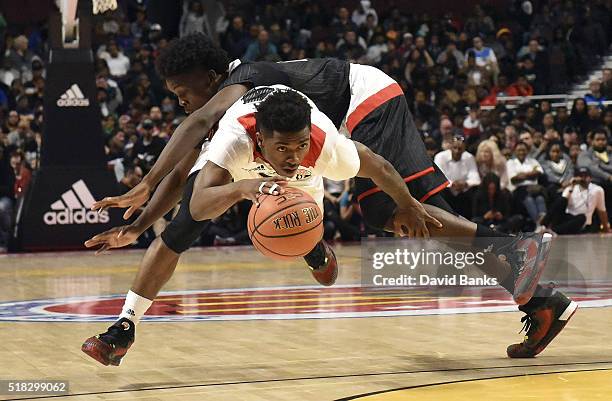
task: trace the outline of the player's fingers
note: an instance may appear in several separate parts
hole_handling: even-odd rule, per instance
[[[94,203],[91,207],[92,210],[97,210],[102,208],[115,207],[119,202],[121,197],[106,197],[101,200]]]
[[[415,238],[415,230],[410,227],[409,229],[408,227],[408,236],[410,239]]]
[[[254,204],[259,205],[258,196],[260,194],[247,194],[247,199],[253,202]]]
[[[428,239],[430,238],[430,233],[426,225],[424,223],[422,230],[422,237]]]
[[[109,243],[104,243],[95,253],[95,255],[99,255],[111,248],[110,247]]]
[[[441,222],[432,216],[428,214],[427,215],[427,221],[428,221],[433,224],[438,228],[442,228],[443,226]]]
[[[111,230],[95,235],[85,242],[88,243],[98,243],[106,241],[106,240],[111,234]]]
[[[128,220],[138,208],[138,206],[134,205],[133,205],[128,208],[128,210],[124,213],[123,218],[124,220]]]
[[[277,183],[273,182],[267,184],[267,192],[272,195],[276,196],[280,195],[280,192],[281,188]]]

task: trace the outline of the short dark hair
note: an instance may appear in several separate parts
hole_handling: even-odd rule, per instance
[[[269,132],[275,131],[284,133],[289,132],[296,132],[311,126],[311,107],[305,98],[297,92],[292,90],[282,90],[271,94],[257,106],[257,112],[256,116],[258,128]]]
[[[593,137],[594,139],[595,135],[600,134],[605,135],[607,139],[608,137],[608,132],[605,128],[600,126],[600,127],[595,128],[592,132],[593,132]]]
[[[201,33],[193,33],[179,39],[175,39],[170,42],[166,48],[162,50],[156,61],[157,70],[160,76],[164,79],[192,72],[198,69],[213,70],[220,74],[228,70],[229,60],[226,52],[218,46],[208,37]]]

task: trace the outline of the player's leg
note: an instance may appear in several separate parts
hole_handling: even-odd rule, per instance
[[[533,356],[540,352],[561,330],[576,309],[576,304],[560,293],[553,293],[537,284],[546,261],[551,242],[547,240],[538,246],[541,238],[531,234],[507,235],[457,216],[438,193],[447,185],[445,177],[427,156],[424,145],[416,129],[404,98],[400,96],[389,100],[367,114],[353,129],[352,138],[367,145],[374,151],[387,159],[405,179],[413,196],[425,204],[425,209],[443,224],[443,228],[428,227],[432,236],[463,238],[464,245],[491,250],[485,260],[484,269],[487,274],[497,278],[501,285],[512,294],[515,300],[523,304],[520,308],[532,323],[525,342],[508,347],[509,357]],[[371,181],[357,178],[356,183],[358,197],[366,223],[378,229],[383,228],[388,224],[395,210],[395,205],[390,197],[378,190]],[[502,262],[497,256],[503,256],[509,263]]]
[[[193,174],[187,181],[184,191],[181,206],[177,214],[161,235],[148,248],[142,260],[137,274],[131,288],[126,297],[119,320],[104,333],[88,338],[82,346],[82,351],[105,365],[118,365],[134,341],[135,327],[151,305],[160,290],[173,274],[181,253],[188,249],[201,233],[208,221],[195,221],[190,214],[188,205],[193,191],[193,185],[197,174]]]

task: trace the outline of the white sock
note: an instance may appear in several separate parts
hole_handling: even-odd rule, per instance
[[[130,290],[127,294],[122,310],[122,312],[118,318],[126,318],[132,321],[136,326],[142,317],[150,307],[153,301],[143,297],[135,293]]]

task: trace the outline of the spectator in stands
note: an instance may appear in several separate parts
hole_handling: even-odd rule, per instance
[[[31,177],[31,173],[25,165],[23,152],[19,150],[15,150],[10,155],[9,163],[6,169],[0,169],[3,173],[3,179],[0,185],[0,247],[6,247],[13,222],[15,204],[16,200],[22,197],[29,184]]]
[[[388,52],[389,48],[385,41],[385,37],[381,34],[377,34],[373,36],[372,44],[368,48],[365,57],[363,61],[368,64],[373,65],[378,65],[382,59],[383,55]]]
[[[500,187],[500,179],[495,173],[491,172],[483,176],[482,181],[474,195],[472,206],[472,221],[481,224],[489,226],[499,231],[506,232],[515,231],[515,219],[510,220],[511,203],[509,193]]]
[[[538,147],[534,146],[534,141],[533,136],[530,131],[524,131],[519,134],[518,141],[523,142],[527,148],[527,156],[531,158],[538,159],[540,155],[540,151],[539,151]]]
[[[475,103],[470,105],[469,112],[463,122],[463,135],[466,139],[466,145],[470,151],[474,152],[473,151],[472,147],[477,143],[480,137],[484,130],[482,124],[480,120],[480,109],[479,104]]]
[[[532,81],[533,83],[535,94],[543,94],[547,92],[548,88],[548,78],[550,69],[549,64],[549,55],[545,48],[538,43],[537,39],[531,39],[526,47],[525,45],[517,54],[517,58],[521,60],[519,64],[519,69],[523,69],[525,74],[534,74],[535,76]]]
[[[527,145],[520,141],[515,147],[514,152],[515,157],[507,161],[507,171],[510,184],[509,189],[513,192],[514,200],[525,207],[528,216],[532,222],[539,224],[546,213],[546,207],[543,188],[538,183],[539,176],[543,174],[543,170],[538,161],[528,156]]]
[[[346,31],[344,35],[342,40],[338,42],[337,49],[337,57],[341,59],[348,60],[353,62],[357,62],[365,53],[366,47],[365,43],[359,43],[359,39],[364,40],[357,36],[356,31]]]
[[[368,16],[372,16],[374,25],[378,25],[378,16],[376,10],[371,6],[371,2],[368,0],[361,0],[357,9],[355,9],[352,15],[351,19],[355,26],[360,27],[365,23]]]
[[[591,182],[591,174],[588,168],[584,167],[576,169],[576,175],[564,190],[562,195],[556,199],[550,211],[543,220],[543,224],[558,234],[577,234],[582,231],[585,227],[591,226],[594,212],[597,211],[599,221],[601,225],[601,230],[607,233],[611,232],[607,213],[604,190],[599,186]],[[592,227],[591,230],[596,232],[599,231],[599,227]]]
[[[570,146],[570,150],[568,154],[572,163],[574,167],[578,166],[578,158],[582,152],[581,146],[577,144]]]
[[[572,130],[577,133],[577,131],[574,126],[570,126],[570,116],[566,106],[561,106],[556,109],[555,123],[555,127],[557,131],[565,133],[567,129]]]
[[[600,105],[591,103],[587,107],[587,120],[583,124],[583,129],[587,132],[592,132],[602,126],[602,119]]]
[[[461,134],[461,131],[455,128],[451,120],[448,117],[444,116],[439,120],[439,127],[432,131],[431,137],[436,142],[438,146],[445,150],[449,149],[454,137]]]
[[[499,69],[496,56],[493,50],[489,47],[485,47],[482,38],[479,36],[475,36],[472,41],[473,47],[469,49],[466,54],[466,59],[467,61],[470,53],[474,53],[477,65],[486,69],[493,75],[491,76],[496,76]]]
[[[130,68],[130,60],[119,48],[115,41],[112,40],[108,43],[106,51],[100,52],[102,53],[98,56],[105,61],[108,66],[110,74],[112,77],[119,79],[123,78],[128,72]]]
[[[607,100],[605,96],[600,89],[602,85],[600,80],[594,80],[589,83],[589,93],[585,95],[584,99],[587,105],[595,104],[603,107],[603,102]]]
[[[16,70],[20,77],[24,75],[31,77],[32,60],[37,56],[28,49],[28,41],[27,36],[21,35],[14,38],[12,49],[9,50],[6,56],[5,63],[6,68]]]
[[[351,21],[349,17],[349,10],[345,7],[339,7],[336,18],[332,22],[331,26],[334,33],[337,39],[341,39],[344,35],[345,32],[350,31],[356,32],[358,29],[354,22]]]
[[[540,161],[544,173],[544,177],[547,183],[547,193],[549,199],[553,199],[558,191],[569,185],[574,173],[574,167],[569,156],[562,151],[562,142],[556,141],[549,144],[546,154]]]
[[[575,128],[571,126],[567,126],[563,131],[563,142],[561,145],[561,149],[564,154],[569,155],[570,149],[573,145],[580,144],[580,139],[577,132]]]
[[[458,73],[458,75],[466,76],[468,85],[472,87],[483,86],[487,88],[491,86],[492,79],[492,75],[490,71],[484,67],[477,64],[475,52],[470,51],[467,55],[467,62],[464,66]]]
[[[506,168],[506,160],[502,155],[497,144],[494,140],[489,139],[481,142],[478,146],[475,158],[479,174],[482,180],[487,174],[495,174],[498,178],[498,183],[501,189],[506,189],[508,185],[508,180]]]
[[[179,32],[181,37],[185,36],[192,33],[199,32],[203,33],[210,37],[211,37],[213,33],[211,29],[201,1],[197,0],[192,0],[184,4],[185,9],[179,24]]]
[[[140,166],[145,174],[149,171],[161,153],[165,145],[165,141],[157,136],[153,135],[155,127],[153,121],[149,119],[145,119],[142,124],[142,134],[135,144],[133,154],[136,158],[134,164]]]
[[[534,92],[533,87],[529,83],[525,75],[520,75],[515,83],[511,85],[512,90],[519,96],[533,96]]]
[[[404,76],[406,80],[416,87],[420,87],[424,86],[428,79],[429,75],[429,71],[434,65],[433,61],[426,50],[421,51],[415,47],[409,54],[404,73]]]
[[[474,192],[474,188],[480,184],[480,178],[474,157],[470,153],[465,151],[464,137],[458,136],[454,140],[450,149],[440,152],[435,156],[434,161],[438,167],[442,170],[451,183],[450,187],[444,190],[444,197],[456,212],[467,218],[471,218],[471,208]]]
[[[250,42],[250,38],[245,28],[244,18],[240,16],[236,16],[232,18],[232,23],[222,37],[221,41],[224,49],[226,49],[231,60],[240,58],[245,54]]]
[[[136,10],[136,20],[131,23],[130,28],[131,35],[136,39],[141,39],[147,36],[151,24],[147,21],[146,16],[146,11],[143,7]]]
[[[585,128],[587,124],[588,116],[586,104],[585,100],[583,98],[579,98],[574,100],[571,111],[570,116],[570,124],[578,129],[582,137],[585,138],[587,132]]]
[[[458,71],[464,67],[465,63],[465,58],[462,53],[458,50],[455,41],[449,41],[446,46],[446,49],[437,56],[436,60],[436,64],[443,66],[445,75],[450,76],[454,76]]]
[[[584,167],[588,168],[594,183],[604,188],[606,196],[606,206],[607,210],[611,210],[612,188],[612,152],[608,150],[608,133],[603,129],[598,129],[594,131],[591,146],[586,150],[581,152],[577,159],[577,167],[582,168]]]
[[[19,115],[15,110],[11,110],[8,114],[8,116],[2,125],[2,132],[6,134],[17,130],[20,119]]]
[[[244,61],[259,61],[266,60],[273,61],[278,58],[276,46],[269,41],[269,35],[266,30],[262,30],[258,33],[257,40],[252,43],[248,46],[247,50],[243,57]]]

